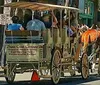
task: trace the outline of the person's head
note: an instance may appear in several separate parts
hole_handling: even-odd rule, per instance
[[[34,17],[33,15],[34,19],[40,19],[41,17],[41,13],[39,11],[35,11],[34,13]]]
[[[65,25],[69,26],[69,18],[67,17],[68,18],[63,18],[63,25]]]
[[[43,19],[44,22],[49,22],[50,20],[50,15],[49,14],[45,14],[42,19]]]
[[[13,24],[14,23],[18,23],[19,19],[19,17],[17,16],[13,16],[12,19]]]

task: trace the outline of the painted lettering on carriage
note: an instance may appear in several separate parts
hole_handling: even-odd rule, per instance
[[[23,45],[25,46],[14,45],[16,46],[12,45],[8,45],[7,48],[15,48],[13,49],[18,48],[38,48],[38,46],[27,46]]]
[[[12,45],[8,45],[7,48],[8,55],[29,55],[27,56],[32,55],[36,55],[37,54],[37,50],[38,46],[33,46],[29,45],[31,46],[27,45],[28,46],[22,45],[14,45],[16,46]]]
[[[28,50],[22,49],[24,50],[9,50],[9,55],[36,55],[36,50]]]

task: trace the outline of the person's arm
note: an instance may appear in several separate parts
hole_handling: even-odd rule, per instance
[[[20,29],[21,31],[25,30],[22,26]]]
[[[74,26],[72,26],[70,27],[72,31],[76,32],[76,30]]]
[[[12,31],[10,29],[10,25],[12,24],[7,24],[6,27],[6,31]]]
[[[55,25],[59,22],[58,21],[56,17],[52,11],[51,14],[53,18],[53,22]]]
[[[24,29],[20,23],[20,28],[19,28],[22,32]]]

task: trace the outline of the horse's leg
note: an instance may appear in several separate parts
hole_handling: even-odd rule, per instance
[[[92,54],[94,55],[93,57],[93,62],[92,62],[92,70],[95,71],[96,60],[97,60],[97,52],[96,52],[98,48],[98,46],[97,43],[93,44],[92,49],[94,49],[92,50]],[[94,55],[95,54],[95,55]]]
[[[95,67],[96,61],[96,56],[97,55],[93,56],[93,62],[92,67],[92,71],[95,71]],[[96,53],[94,52],[96,48],[96,47],[95,43],[92,47],[93,51],[91,52]]]

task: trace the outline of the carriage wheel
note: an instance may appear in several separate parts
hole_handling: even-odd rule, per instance
[[[8,84],[10,84],[14,82],[15,76],[16,75],[15,72],[9,70],[9,67],[7,71],[7,69],[4,69],[4,73],[6,76],[8,71],[8,76],[5,77],[6,80]]]
[[[52,75],[51,79],[55,85],[56,84],[59,82],[61,74],[61,65],[59,65],[61,60],[61,53],[59,49],[54,49],[52,55],[51,63],[50,70],[51,75]]]
[[[87,79],[89,75],[89,66],[88,57],[86,53],[84,53],[81,59],[81,74],[83,79]]]
[[[98,68],[98,73],[100,76],[100,52],[98,55],[99,57]]]

